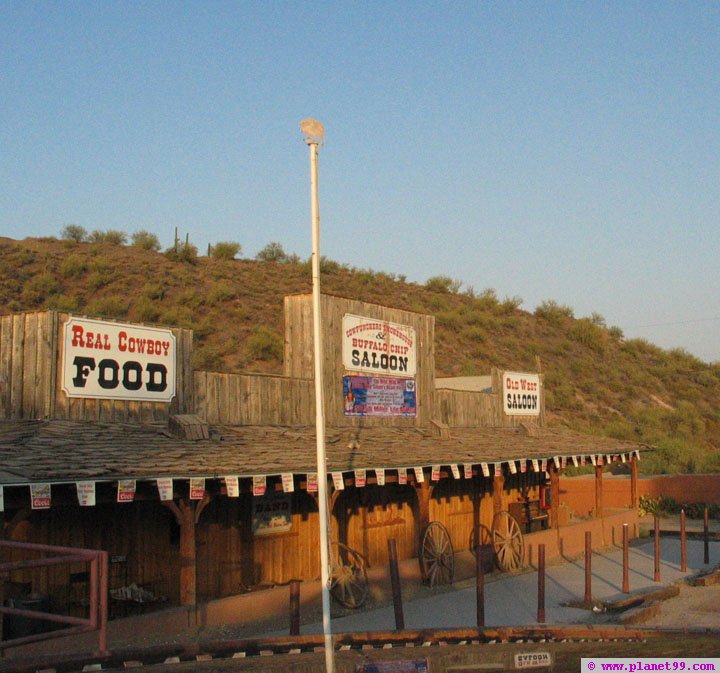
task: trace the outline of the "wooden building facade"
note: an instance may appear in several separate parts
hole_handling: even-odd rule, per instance
[[[111,587],[122,600],[122,591],[135,584],[155,599],[187,605],[293,579],[309,580],[319,577],[318,511],[315,455],[312,320],[310,295],[286,297],[284,375],[223,374],[192,369],[192,332],[180,329],[164,329],[93,320],[52,311],[3,316],[0,328],[0,538],[101,549],[111,553]],[[332,538],[360,552],[371,566],[387,561],[387,540],[396,539],[400,559],[416,557],[421,532],[431,520],[445,524],[456,550],[468,550],[477,527],[491,528],[494,514],[520,503],[539,502],[544,488],[557,488],[557,474],[569,464],[594,463],[597,471],[615,459],[635,463],[640,446],[604,438],[583,436],[546,427],[541,374],[493,370],[489,392],[435,388],[434,317],[323,294],[322,299],[326,443]],[[48,594],[60,605],[73,599],[73,578],[81,569],[58,567],[52,570],[15,572],[4,594],[23,588]],[[551,498],[550,526],[561,525],[557,492]]]

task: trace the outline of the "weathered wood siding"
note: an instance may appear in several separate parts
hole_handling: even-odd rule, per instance
[[[434,349],[434,317],[323,294],[321,300],[325,410],[327,424],[333,426],[419,426],[428,424],[434,413],[433,399],[435,370]],[[412,326],[415,330],[417,353],[416,394],[417,404],[417,416],[413,418],[392,417],[386,418],[345,416],[343,409],[342,378],[347,373],[342,363],[342,319],[346,313]],[[313,366],[313,323],[311,295],[293,295],[285,298],[285,373],[286,377],[312,379],[314,375]]]
[[[416,519],[417,501],[415,490],[412,486],[402,486],[395,483],[389,483],[384,486],[370,485],[360,488],[349,488],[339,494],[333,510],[333,539],[340,541],[362,554],[370,566],[388,564],[388,540],[395,538],[399,560],[412,558],[416,555],[417,541]]]
[[[171,413],[189,413],[193,407],[192,351],[193,347],[192,330],[172,329],[176,339],[177,354],[176,371],[177,391],[172,403],[137,402],[68,398],[62,388],[62,360],[63,328],[70,315],[53,311],[2,316],[0,320],[0,419],[40,419],[49,418],[84,421],[134,421],[141,422],[166,420]]]
[[[302,379],[291,379],[279,376],[227,374],[198,371],[194,375],[194,390],[195,412],[212,424],[243,425],[311,425],[314,421],[314,385],[312,380]]]
[[[198,523],[197,533],[197,588],[199,601],[241,593],[246,588],[263,584],[285,583],[293,579],[310,580],[319,576],[320,567],[317,507],[312,497],[303,491],[296,491],[292,499],[292,529],[287,532],[263,536],[253,536],[251,516],[253,495],[241,494],[239,498],[219,498],[210,503],[203,512]]]

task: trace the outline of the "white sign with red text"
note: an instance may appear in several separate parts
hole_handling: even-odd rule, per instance
[[[343,365],[346,370],[373,373],[378,375],[412,377],[416,375],[416,344],[415,331],[413,327],[345,313],[342,325],[342,343]]]
[[[170,402],[175,395],[176,379],[176,348],[175,335],[169,330],[73,317],[65,323],[64,332],[62,370],[62,388],[69,397],[139,401]]]
[[[503,404],[505,415],[511,415],[539,416],[540,412],[540,378],[538,374],[503,372]]]

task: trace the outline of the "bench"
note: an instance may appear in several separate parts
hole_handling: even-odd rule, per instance
[[[547,511],[541,508],[539,500],[528,500],[509,504],[508,508],[509,514],[516,519],[525,533],[530,533],[536,530],[548,528],[549,516]]]

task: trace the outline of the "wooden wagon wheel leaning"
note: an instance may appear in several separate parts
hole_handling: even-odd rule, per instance
[[[492,542],[498,567],[504,571],[513,571],[522,567],[524,559],[524,540],[520,525],[515,518],[506,511],[501,511],[494,515],[492,529]]]
[[[451,584],[454,576],[454,552],[450,536],[444,525],[438,522],[431,522],[426,528],[421,538],[420,549],[420,559],[423,578],[432,587],[442,584]]]
[[[330,594],[342,605],[349,608],[359,608],[364,604],[369,592],[365,559],[361,554],[344,544],[340,543],[333,543],[331,549],[331,566]]]

